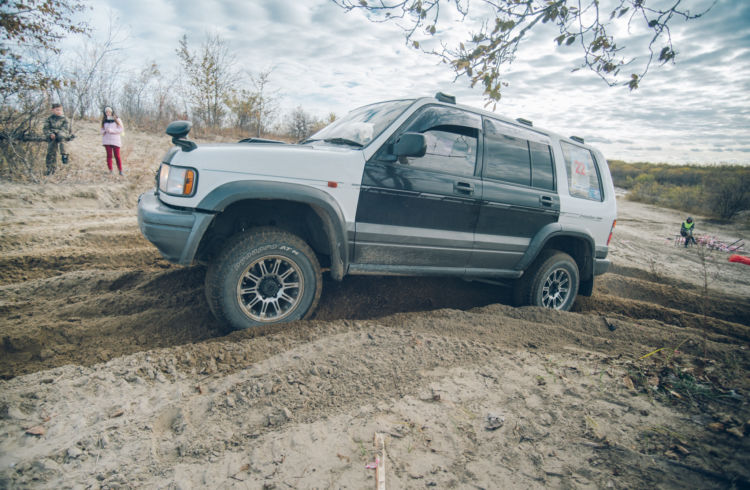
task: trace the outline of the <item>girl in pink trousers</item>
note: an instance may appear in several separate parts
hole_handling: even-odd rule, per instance
[[[121,135],[124,130],[122,122],[116,115],[111,107],[105,107],[101,125],[102,143],[106,150],[107,158],[107,165],[111,174],[113,172],[112,157],[114,155],[119,173],[119,175],[123,176],[120,152],[121,142]]]

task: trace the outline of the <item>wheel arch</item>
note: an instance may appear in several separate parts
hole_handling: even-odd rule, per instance
[[[276,226],[299,235],[308,242],[315,252],[330,257],[330,276],[337,280],[343,279],[349,259],[344,215],[334,198],[321,190],[305,185],[281,182],[252,180],[254,181],[236,181],[224,184],[211,191],[198,205],[198,209],[215,213],[214,219],[201,240],[196,256],[200,259],[209,258],[224,239],[251,226]]]
[[[531,241],[525,254],[516,266],[518,270],[527,270],[544,250],[558,250],[566,253],[574,259],[579,269],[580,282],[583,284],[593,280],[594,272],[594,265],[595,242],[593,238],[586,230],[561,226],[557,222],[544,227]],[[585,286],[581,294],[586,294]]]

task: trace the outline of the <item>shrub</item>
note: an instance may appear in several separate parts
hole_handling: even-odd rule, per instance
[[[750,168],[741,166],[709,166],[687,165],[678,166],[642,162],[631,164],[620,161],[610,161],[609,164],[615,186],[630,190],[627,199],[715,217],[727,220],[733,218],[743,211],[750,210]]]

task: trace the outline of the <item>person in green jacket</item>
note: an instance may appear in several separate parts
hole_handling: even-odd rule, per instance
[[[687,248],[690,243],[697,244],[696,240],[693,236],[694,226],[694,222],[692,217],[688,217],[682,224],[680,233],[685,239],[685,248]]]
[[[70,125],[68,119],[64,116],[62,105],[54,102],[51,106],[52,113],[45,121],[43,127],[43,133],[48,141],[48,146],[46,160],[46,171],[45,175],[50,175],[54,173],[56,169],[57,155],[58,145],[63,165],[68,163],[68,154],[65,149],[65,141],[70,138]]]

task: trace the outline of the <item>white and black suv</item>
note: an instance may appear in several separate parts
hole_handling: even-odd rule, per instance
[[[615,191],[604,156],[577,137],[567,138],[539,129],[524,119],[511,120],[474,108],[456,105],[454,97],[439,94],[434,98],[387,101],[358,108],[297,145],[253,138],[232,144],[198,145],[186,139],[191,124],[180,120],[166,128],[176,146],[167,153],[158,173],[156,190],[139,196],[138,219],[141,231],[169,261],[179,264],[208,263],[205,286],[209,306],[220,321],[239,329],[309,317],[322,294],[322,270],[338,281],[348,274],[451,276],[512,284],[515,303],[569,310],[578,294],[591,295],[595,276],[608,270],[607,252],[616,215]]]

